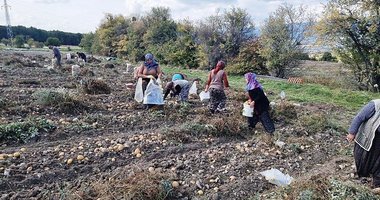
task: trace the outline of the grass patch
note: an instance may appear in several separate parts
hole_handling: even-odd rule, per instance
[[[367,187],[361,186],[356,185],[351,182],[344,182],[334,179],[330,179],[326,177],[316,176],[312,176],[309,180],[297,181],[286,187],[278,189],[269,193],[259,195],[265,199],[286,199],[309,200],[324,200],[345,199],[368,200],[372,200],[379,199],[379,197],[371,192]]]
[[[318,84],[294,84],[283,81],[260,77],[258,79],[263,86],[265,91],[267,92],[270,100],[281,100],[279,95],[281,91],[285,92],[287,100],[292,102],[315,103],[324,103],[336,105],[352,111],[356,111],[371,100],[378,98],[378,94],[365,91],[354,91],[346,89],[332,88]],[[199,88],[205,84],[208,75],[208,71],[201,70],[183,69],[164,67],[163,68],[166,74],[173,74],[179,71],[188,75],[189,79],[200,78],[201,82]],[[232,88],[238,91],[243,91],[245,84],[244,76],[235,76],[229,75],[229,81]]]
[[[89,186],[80,188],[72,192],[68,199],[102,199],[107,200],[116,199],[151,200],[160,200],[169,199],[173,196],[173,192],[174,188],[172,187],[169,175],[160,173],[139,172],[133,173],[118,174],[106,180],[102,180],[91,183]]]
[[[46,107],[53,107],[59,111],[59,112],[70,113],[79,113],[87,109],[88,107],[86,106],[81,102],[75,99],[70,95],[68,91],[64,89],[56,91],[54,90],[46,89],[48,90],[42,90],[35,92],[32,96],[34,97],[36,105],[40,105]]]
[[[36,137],[42,132],[50,132],[50,131],[55,129],[55,126],[49,123],[47,120],[43,119],[32,119],[24,122],[19,122],[9,123],[11,124],[0,125],[0,141],[4,141],[15,142],[25,143],[32,139]]]

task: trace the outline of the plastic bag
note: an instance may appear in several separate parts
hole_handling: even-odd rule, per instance
[[[201,101],[206,101],[210,99],[210,95],[209,91],[205,92],[206,91],[202,91],[199,95]]]
[[[244,104],[243,102],[243,110],[242,115],[248,117],[253,117],[253,113],[254,109],[250,106],[251,105],[247,103],[249,102],[245,102]]]
[[[140,103],[142,102],[144,97],[142,85],[142,78],[139,78],[137,82],[135,91],[135,95],[134,99],[138,102]]]
[[[157,84],[159,85],[161,92],[163,91],[162,82],[160,78],[159,77],[156,81]]]
[[[55,59],[54,57],[51,61],[51,66],[54,68],[56,68],[58,65],[56,57]]]
[[[293,178],[290,175],[286,174],[286,175],[282,173],[282,172],[277,169],[270,169],[259,173],[264,176],[266,180],[267,180],[271,183],[280,186],[284,186],[288,185],[292,182]]]
[[[156,81],[152,80],[150,80],[145,91],[145,94],[143,100],[143,104],[147,104],[162,105],[164,104],[163,98],[162,91],[160,88],[160,86]]]
[[[189,94],[192,95],[193,94],[197,94],[197,87],[196,82],[195,80],[189,90]]]

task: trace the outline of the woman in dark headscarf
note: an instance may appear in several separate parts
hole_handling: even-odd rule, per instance
[[[137,76],[142,78],[143,80],[143,85],[142,83],[143,88],[143,92],[145,92],[147,84],[149,83],[150,79],[154,78],[157,79],[161,77],[162,76],[162,72],[160,67],[159,65],[154,59],[153,55],[150,53],[149,53],[145,55],[145,61],[141,67],[139,69],[138,74]]]
[[[275,128],[272,120],[269,115],[269,101],[263,90],[262,86],[261,85],[257,80],[256,78],[256,74],[250,72],[245,74],[247,95],[249,98],[248,102],[249,102],[252,107],[254,108],[253,117],[247,117],[248,119],[248,123],[250,128],[255,128],[256,124],[260,121],[263,125],[265,129],[267,132],[272,134],[275,130]]]
[[[213,113],[217,110],[222,112],[225,108],[226,100],[227,99],[224,91],[224,88],[228,89],[229,85],[226,72],[224,71],[225,65],[224,61],[219,61],[216,66],[215,69],[211,70],[211,71],[208,76],[208,80],[206,84],[205,91],[210,91],[210,98],[209,109],[211,113]]]
[[[355,141],[354,151],[354,155],[357,173],[359,177],[368,177],[372,174],[373,180],[372,184],[375,193],[380,194],[380,99],[376,99],[371,101],[361,109],[359,113],[354,118],[348,131],[347,140],[351,142]]]

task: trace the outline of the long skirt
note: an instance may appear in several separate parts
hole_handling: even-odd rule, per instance
[[[371,174],[373,178],[373,186],[376,187],[380,187],[380,132],[378,131],[377,131],[371,147],[369,151],[364,150],[364,149],[357,144],[355,143],[354,151],[354,155],[357,172],[358,176],[361,177],[369,177]]]

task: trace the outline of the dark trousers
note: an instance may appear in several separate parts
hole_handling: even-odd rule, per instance
[[[372,175],[373,181],[373,187],[380,187],[380,132],[376,131],[374,139],[370,150],[368,151],[365,150],[356,143],[355,142],[354,151],[354,155],[357,172],[358,176],[361,177],[368,177]]]
[[[265,129],[268,133],[273,133],[275,130],[274,124],[272,120],[269,115],[269,112],[267,111],[265,111],[258,115],[254,113],[253,116],[254,117],[247,117],[249,126],[251,128],[255,128],[256,124],[259,122],[261,122]]]

